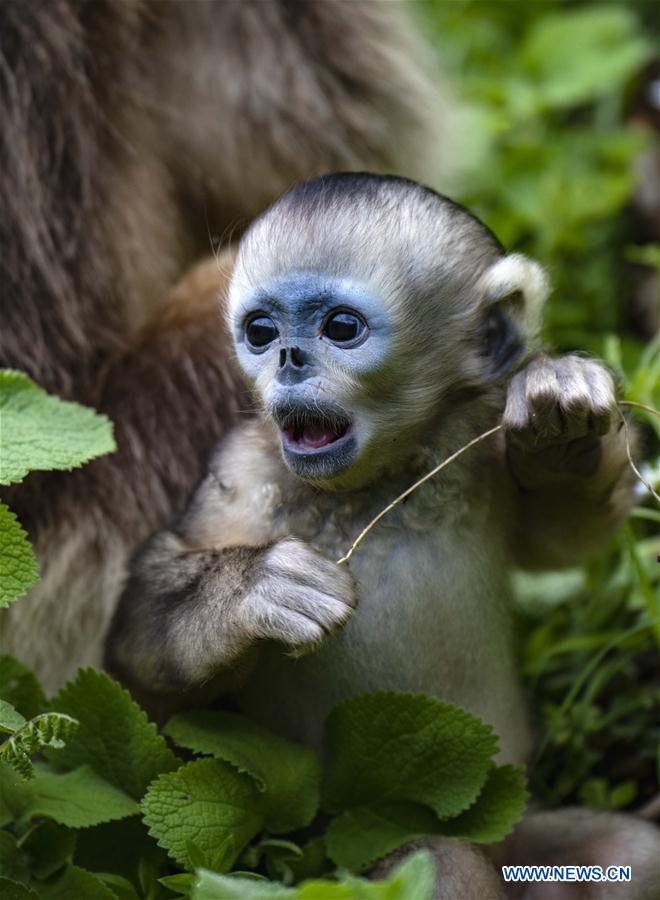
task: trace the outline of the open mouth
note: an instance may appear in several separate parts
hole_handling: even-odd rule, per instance
[[[344,419],[328,419],[311,415],[305,415],[281,426],[281,430],[284,447],[288,450],[300,453],[318,453],[330,447],[339,443],[348,436],[351,429],[351,421]]]

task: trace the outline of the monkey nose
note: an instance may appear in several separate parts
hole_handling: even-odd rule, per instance
[[[293,347],[280,350],[279,361],[279,366],[281,370],[288,365],[296,369],[301,369],[309,364],[309,355],[299,347]]]
[[[312,374],[313,368],[310,354],[298,347],[293,347],[280,350],[279,361],[278,381],[283,384],[293,384],[304,380]]]

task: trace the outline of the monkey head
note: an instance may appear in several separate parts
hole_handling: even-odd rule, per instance
[[[548,289],[541,267],[519,255],[506,256],[495,236],[466,209],[414,182],[395,177],[347,173],[324,176],[292,189],[254,221],[240,242],[229,292],[228,315],[239,362],[279,433],[285,463],[298,477],[338,490],[358,486],[403,463],[426,436],[442,428],[443,412],[451,403],[502,383],[528,352],[539,326],[541,306]]]

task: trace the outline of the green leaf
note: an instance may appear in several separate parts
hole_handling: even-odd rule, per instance
[[[386,880],[371,881],[346,874],[337,881],[316,880],[307,882],[296,888],[288,888],[277,882],[263,882],[241,877],[224,876],[205,870],[198,870],[192,893],[192,900],[256,900],[432,900],[435,872],[431,855],[426,850],[410,855]]]
[[[438,833],[479,843],[493,843],[501,840],[508,835],[522,816],[528,799],[525,774],[522,768],[507,765],[499,767],[493,767],[485,786],[475,804],[460,815],[448,822],[441,822]]]
[[[353,698],[337,706],[329,716],[326,730],[328,751],[327,777],[324,786],[324,805],[330,812],[386,802],[413,801],[430,806],[439,815],[445,817],[455,816],[471,805],[479,794],[490,772],[491,758],[497,750],[497,740],[490,727],[468,713],[450,704],[422,695],[378,692]]]
[[[141,900],[135,888],[129,880],[115,873],[95,872],[95,877],[111,890],[118,900]]]
[[[70,715],[79,721],[79,727],[74,739],[55,755],[49,752],[45,755],[56,765],[71,768],[88,763],[106,780],[138,800],[142,797],[149,783],[159,774],[176,769],[181,762],[168,747],[153,723],[149,722],[145,713],[122,687],[103,673],[87,669],[79,672],[75,680],[67,684],[51,702],[51,708]]]
[[[283,833],[306,826],[314,817],[318,809],[320,788],[320,763],[315,753],[308,748],[276,736],[266,729],[241,716],[225,712],[207,711],[194,711],[175,715],[163,729],[177,744],[200,753],[211,754],[232,764],[255,779],[260,789],[265,792],[266,828],[273,833]]]
[[[0,732],[4,732],[13,733],[27,722],[24,717],[16,711],[12,704],[4,700],[0,699]]]
[[[3,433],[0,461],[0,485],[22,481],[25,475],[34,470],[72,469],[96,457],[115,450],[111,423],[106,417],[76,403],[66,402],[48,394],[23,373],[11,370],[0,370],[0,415]]]
[[[189,839],[185,841],[185,852],[191,868],[201,868],[209,865],[209,859],[207,854],[201,850],[193,840]]]
[[[23,881],[29,879],[29,870],[27,864],[27,858],[19,851],[14,834],[4,829],[0,829],[0,875],[1,877]]]
[[[237,856],[235,840],[232,834],[219,843],[211,855],[209,861],[209,867],[213,870],[221,873],[228,872],[231,868]]]
[[[650,44],[639,34],[636,14],[621,4],[606,4],[565,11],[541,17],[530,30],[521,48],[520,59],[536,85],[545,104],[551,107],[573,106],[593,100],[624,86],[627,80],[639,70],[652,52]]]
[[[39,883],[39,892],[41,900],[84,900],[117,900],[117,894],[96,877],[90,873],[74,865],[68,865],[62,874],[50,881]]]
[[[35,766],[34,778],[27,782],[19,782],[15,773],[6,765],[0,765],[0,811],[4,805],[11,813],[14,819],[29,819],[35,817],[45,817],[72,828],[84,828],[114,819],[120,819],[138,812],[137,804],[127,795],[104,780],[89,767],[84,766],[64,774],[58,774],[41,765]]]
[[[5,505],[0,502],[0,609],[8,606],[23,595],[39,578],[37,561],[26,534],[18,522],[14,513]],[[4,454],[0,453],[0,460]]]
[[[76,843],[76,832],[58,825],[50,821],[43,821],[35,825],[21,838],[20,849],[27,854],[30,865],[30,872],[39,879],[44,879],[53,875],[67,863],[71,863]]]
[[[11,878],[14,872],[14,869],[18,860],[18,849],[16,845],[16,838],[6,830],[0,828],[0,875],[7,878]]]
[[[25,784],[20,775],[8,764],[0,762],[0,827],[8,824],[19,818],[24,796],[23,791]]]
[[[431,854],[427,851],[422,850],[408,856],[403,863],[399,865],[389,877],[383,880],[372,882],[350,876],[344,878],[345,883],[354,893],[350,894],[350,898],[364,898],[364,900],[431,900],[434,894],[435,868]],[[299,900],[316,900],[313,890],[313,881],[302,887]]]
[[[196,877],[193,873],[181,873],[176,875],[166,876],[159,879],[159,883],[174,893],[180,894],[184,896],[189,896]]]
[[[660,270],[660,243],[649,243],[642,245],[630,245],[625,248],[624,254],[626,259],[631,262]]]
[[[289,865],[295,881],[298,882],[312,878],[317,878],[324,874],[329,867],[329,863],[324,836],[317,836],[306,842],[302,847],[302,857],[298,860],[290,860]]]
[[[336,865],[358,872],[366,870],[377,860],[406,844],[437,833],[439,824],[437,816],[427,807],[411,803],[391,803],[372,808],[361,807],[345,811],[331,822],[325,837],[325,841],[328,855]]]
[[[0,762],[8,763],[26,779],[32,778],[33,772],[31,756],[47,747],[60,748],[73,737],[78,726],[77,721],[69,716],[61,713],[42,713],[27,722],[23,719],[23,724],[12,734],[0,744]]]
[[[4,900],[40,900],[39,896],[23,884],[16,882],[4,877],[0,877],[0,897]]]
[[[30,799],[22,814],[28,816],[45,816],[71,828],[82,828],[133,815],[139,811],[136,803],[131,797],[103,779],[90,767],[83,766],[60,775],[43,767],[36,767],[35,777],[28,785]]]
[[[234,877],[215,873],[207,870],[203,869],[197,871],[191,895],[192,900],[249,900],[286,900],[297,897],[297,891],[286,887],[277,882],[256,880],[243,877]]]
[[[230,866],[244,847],[261,829],[264,823],[264,800],[253,779],[220,760],[201,759],[184,766],[175,772],[162,775],[151,784],[141,804],[145,822],[149,828],[149,832],[170,855],[183,866],[191,867],[185,844],[191,840],[204,853],[210,856],[219,845],[231,838],[234,842],[233,857],[226,860]]]
[[[29,668],[11,656],[5,655],[0,657],[0,696],[5,700],[11,703],[26,719],[30,719],[45,710],[46,702],[44,694],[36,678]]]

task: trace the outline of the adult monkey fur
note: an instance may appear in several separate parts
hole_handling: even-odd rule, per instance
[[[232,691],[240,708],[279,733],[318,746],[326,715],[339,700],[358,692],[380,689],[425,691],[469,709],[495,726],[505,761],[525,762],[530,735],[515,669],[509,625],[507,570],[512,562],[532,567],[574,564],[598,546],[632,506],[631,480],[613,380],[601,364],[575,355],[553,358],[538,352],[536,338],[548,285],[541,267],[522,256],[506,255],[494,236],[463,208],[412,181],[374,175],[329,175],[291,190],[253,223],[240,242],[228,296],[228,321],[239,361],[259,400],[262,414],[236,427],[213,452],[209,469],[183,514],[149,540],[136,557],[108,639],[108,664],[139,694],[156,692],[182,700]],[[660,890],[657,830],[633,818],[569,810],[529,817],[509,843],[512,859],[561,863],[624,864],[629,857],[635,861],[634,884],[590,886],[584,897],[653,898]],[[438,897],[498,897],[502,889],[483,858],[471,849],[443,841],[436,847],[439,872]],[[356,535],[391,498],[455,450],[502,420],[506,430],[464,455],[391,512],[368,536],[351,559],[351,570],[337,563]],[[576,896],[554,884],[552,897]],[[526,897],[551,896],[535,885]]]
[[[227,238],[293,183],[332,169],[368,168],[436,177],[442,125],[436,87],[423,62],[426,53],[397,4],[354,0],[255,0],[164,2],[97,0],[4,0],[0,5],[0,277],[3,292],[0,365],[23,369],[47,390],[105,411],[114,421],[119,452],[73,473],[36,475],[5,495],[36,545],[43,578],[31,594],[0,615],[0,652],[12,652],[30,664],[51,692],[82,665],[100,665],[104,635],[133,549],[178,509],[199,476],[208,452],[239,415],[244,396],[217,320],[217,287],[201,293],[195,273],[168,297],[169,290],[194,260],[209,253],[208,229]]]

